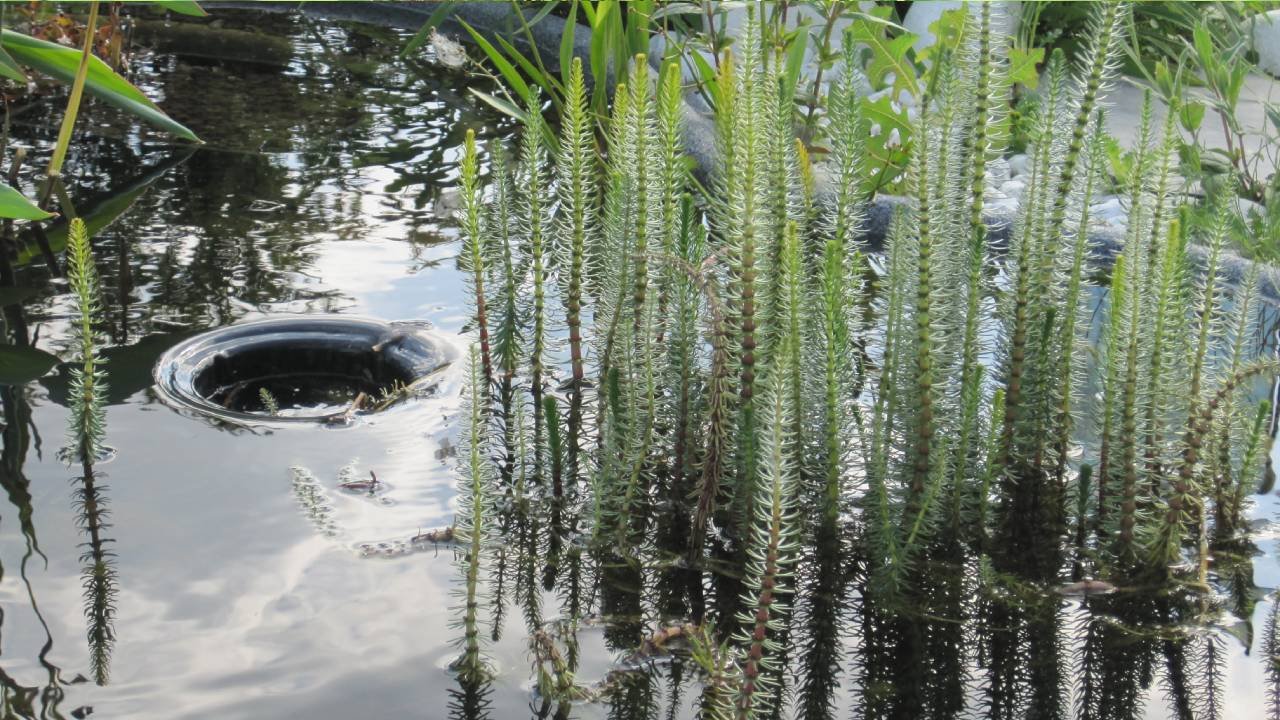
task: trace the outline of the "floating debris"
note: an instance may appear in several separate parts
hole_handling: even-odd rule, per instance
[[[370,495],[375,494],[383,485],[378,479],[374,471],[369,470],[369,479],[339,481],[339,487],[345,490],[354,491],[366,492]],[[348,468],[344,468],[344,476],[347,469]]]
[[[453,526],[448,526],[424,532],[420,531],[409,540],[411,545],[450,543],[455,540],[455,530]]]
[[[446,68],[457,69],[465,65],[468,58],[465,49],[461,44],[449,37],[440,33],[436,29],[432,29],[428,39],[429,44],[433,51],[436,63]]]
[[[1115,585],[1102,580],[1090,579],[1085,579],[1080,581],[1061,586],[1056,590],[1059,594],[1069,597],[1087,597],[1095,595],[1105,595],[1113,593],[1118,589]]]

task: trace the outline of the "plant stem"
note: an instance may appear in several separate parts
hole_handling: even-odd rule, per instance
[[[76,120],[92,53],[99,6],[98,0],[91,0],[89,15],[84,31],[84,43],[81,57],[63,118],[55,148],[47,172],[46,184],[42,199],[47,202],[52,190],[52,181],[60,175]]]

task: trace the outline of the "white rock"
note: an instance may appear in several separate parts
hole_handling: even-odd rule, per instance
[[[1010,157],[1008,162],[1010,177],[1015,178],[1028,173],[1030,169],[1030,160],[1028,154],[1018,154]]]
[[[1091,206],[1091,214],[1094,220],[1106,223],[1110,225],[1123,225],[1127,220],[1127,213],[1118,196],[1113,196]]]
[[[1258,55],[1258,66],[1274,76],[1280,77],[1280,10],[1273,10],[1268,12],[1259,14],[1253,17],[1252,21],[1253,25],[1251,34],[1253,47]]]
[[[1024,191],[1026,186],[1021,180],[1014,179],[1006,182],[1000,185],[1000,191],[1007,196],[1013,198],[1020,198]]]
[[[1002,158],[998,158],[988,162],[986,166],[986,173],[988,186],[997,187],[1011,179],[1010,169],[1008,161]]]
[[[1247,220],[1251,214],[1255,213],[1260,216],[1265,216],[1266,211],[1263,205],[1247,199],[1237,197],[1236,200],[1237,211],[1239,216]]]

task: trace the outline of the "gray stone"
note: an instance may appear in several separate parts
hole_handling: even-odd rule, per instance
[[[1091,205],[1090,211],[1093,222],[1114,227],[1119,227],[1127,224],[1127,212],[1118,196],[1112,196]]]
[[[1010,176],[1014,178],[1028,173],[1030,169],[1030,157],[1026,154],[1017,154],[1010,157],[1008,161],[1009,164]]]
[[[1010,167],[1008,161],[1003,158],[998,158],[987,162],[986,171],[987,183],[988,187],[998,187],[1011,179]]]
[[[1251,38],[1253,47],[1258,56],[1258,65],[1264,70],[1274,76],[1280,77],[1280,10],[1274,10],[1254,16],[1252,20]]]
[[[1003,183],[1000,187],[1000,192],[1009,197],[1014,198],[1020,198],[1025,189],[1025,183],[1020,180],[1014,179]]]

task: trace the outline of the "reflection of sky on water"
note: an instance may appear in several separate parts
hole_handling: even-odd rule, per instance
[[[145,387],[149,362],[172,334],[280,312],[337,312],[429,321],[445,333],[458,333],[465,323],[463,279],[455,269],[456,234],[441,223],[434,205],[453,184],[463,124],[494,125],[498,120],[471,107],[459,77],[426,75],[391,58],[397,49],[377,32],[320,27],[327,51],[294,19],[275,17],[267,24],[294,39],[299,56],[284,73],[249,67],[193,65],[160,55],[144,63],[145,86],[209,143],[158,179],[122,219],[96,238],[111,335],[128,348],[154,341],[154,354],[123,355],[109,370],[129,392],[108,410],[108,442],[118,453],[100,468],[111,505],[120,589],[111,685],[70,684],[62,711],[91,704],[99,717],[439,717],[453,681],[444,669],[454,655],[449,613],[456,576],[450,548],[366,559],[358,546],[399,541],[451,521],[454,503],[450,467],[437,455],[452,432],[458,373],[449,372],[441,399],[400,407],[348,429],[288,428],[267,434],[219,429],[167,409]],[[65,380],[48,379],[27,389],[42,442],[27,453],[25,465],[41,552],[28,560],[26,575],[54,642],[46,660],[61,669],[64,683],[88,672],[79,559],[82,541],[69,500],[73,472],[53,457],[66,425]],[[4,671],[29,687],[49,682],[39,658],[46,639],[18,571],[27,547],[12,507],[0,509]],[[172,149],[162,139],[115,124],[94,125],[71,159],[76,197],[94,198]],[[494,718],[527,715],[530,694],[525,624],[515,607],[508,609],[502,639],[488,648],[500,670],[492,697]],[[1256,607],[1252,654],[1228,637],[1228,717],[1262,717],[1260,639],[1270,601]],[[42,347],[67,356],[74,306],[56,282],[26,306]],[[338,536],[321,537],[290,488],[292,466],[308,467],[326,491]],[[352,462],[388,483],[387,505],[336,490],[339,468]],[[581,631],[584,683],[603,680],[612,657],[599,625]],[[1280,585],[1280,568],[1270,560],[1256,564],[1256,583],[1267,590]],[[858,687],[846,667],[837,716],[849,716]],[[1271,559],[1280,551],[1280,532],[1270,525],[1258,541]],[[45,272],[37,261],[20,272],[22,283],[43,287]],[[1158,682],[1146,707],[1147,718],[1167,717]],[[1269,496],[1252,511],[1256,519],[1274,522],[1278,504]],[[580,717],[602,717],[606,707],[576,707]],[[20,130],[47,141],[47,132],[20,124]],[[543,613],[555,617],[555,598],[546,596]],[[659,671],[654,694],[671,692]],[[682,709],[696,696],[685,679]]]

